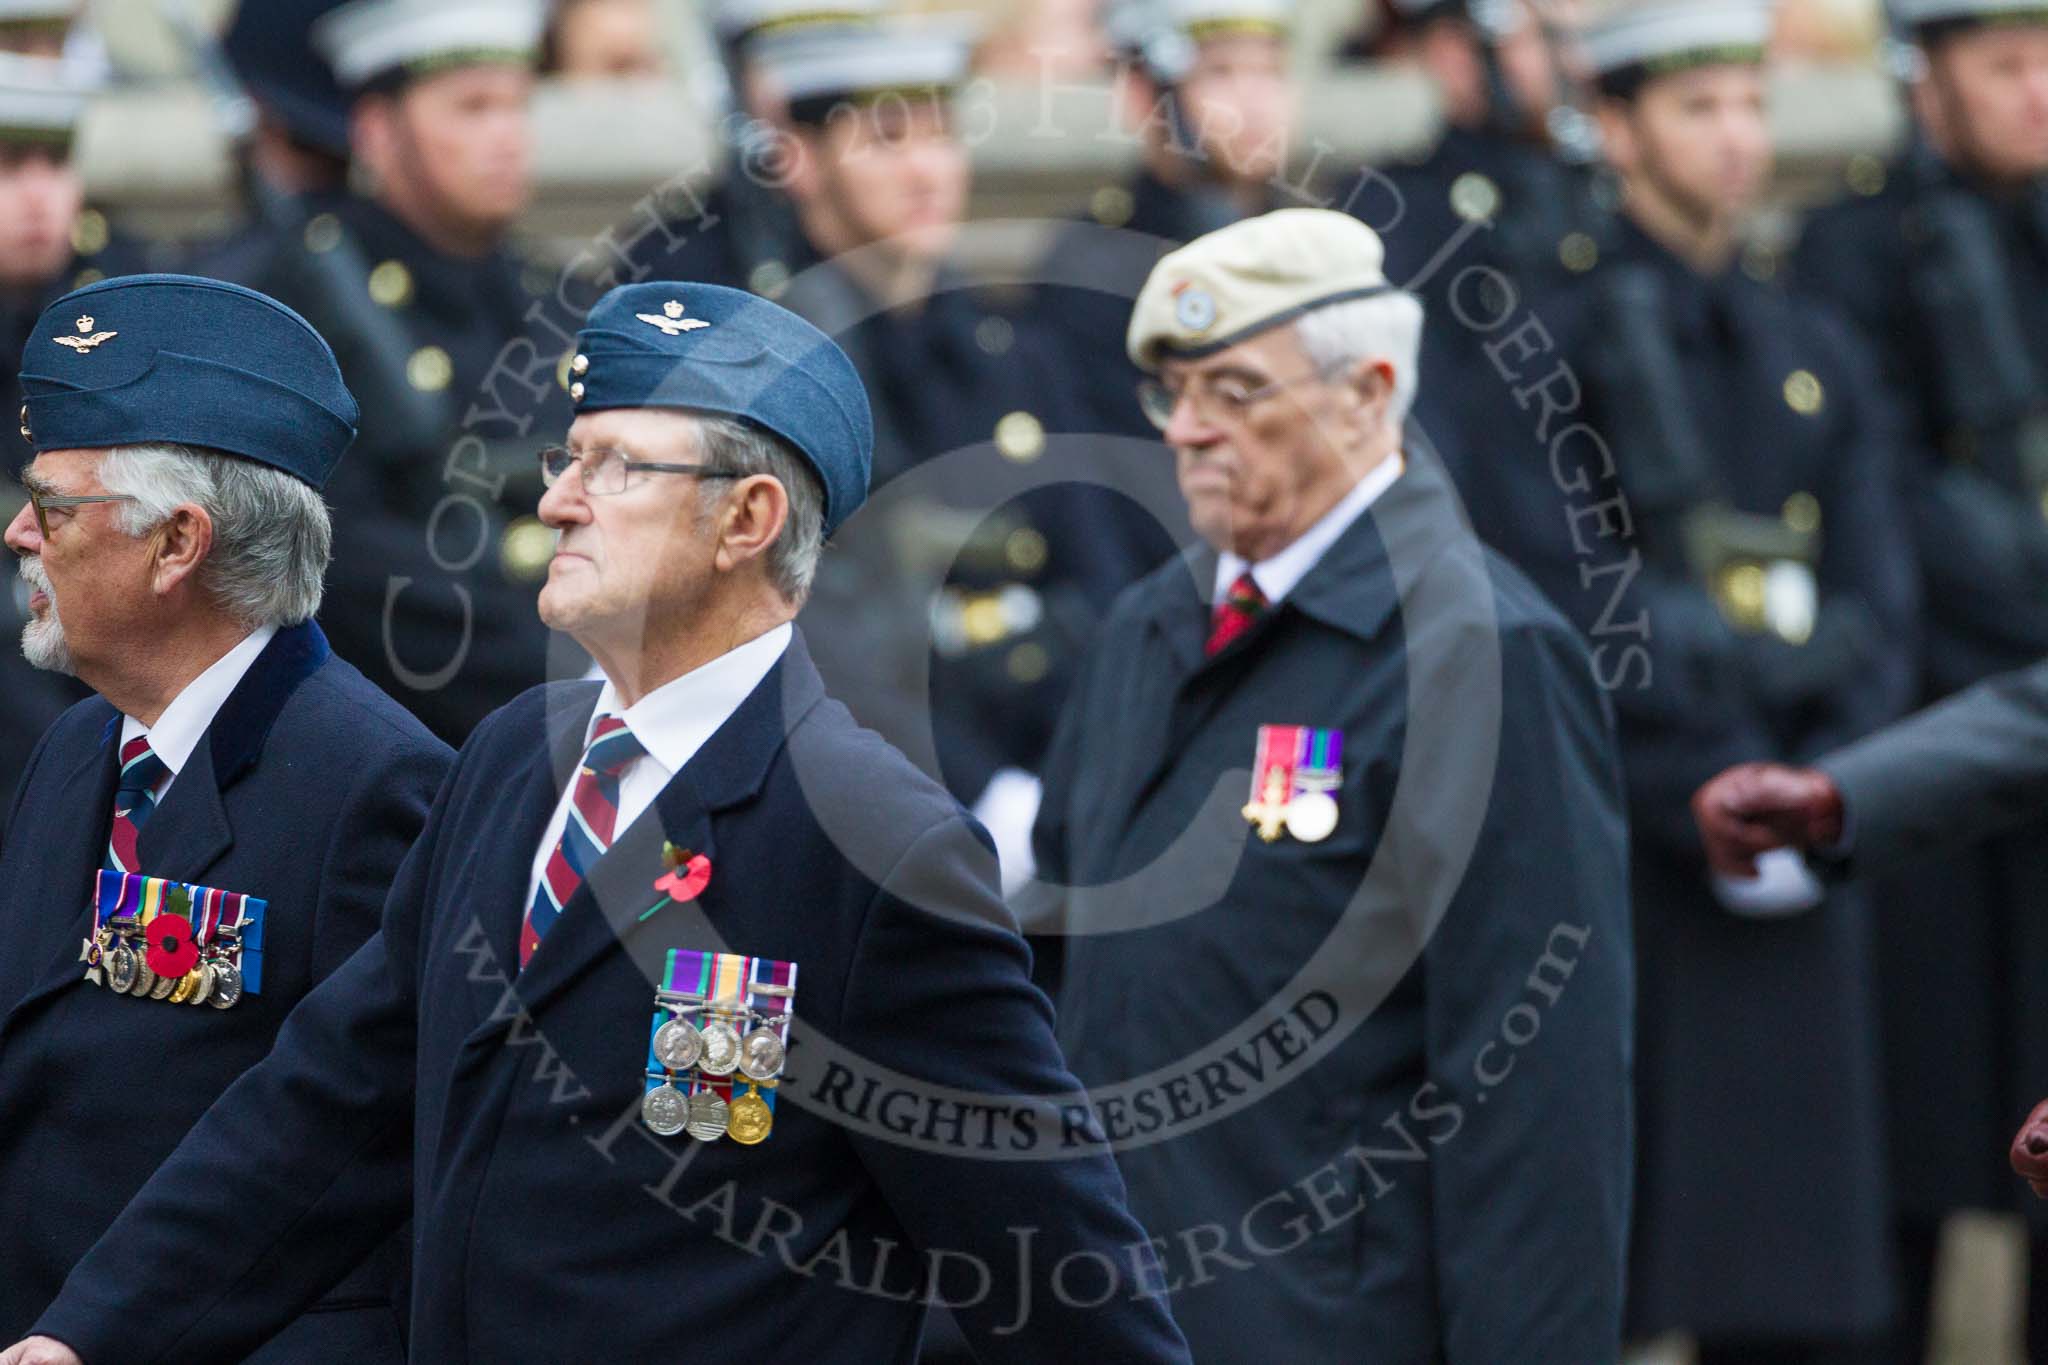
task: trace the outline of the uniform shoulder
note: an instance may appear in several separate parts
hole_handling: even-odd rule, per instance
[[[879,880],[922,838],[940,827],[965,824],[972,818],[944,788],[883,737],[859,724],[844,705],[828,697],[805,713],[789,733],[784,766],[821,831],[871,879]]]
[[[424,753],[445,761],[453,751],[430,732],[416,716],[364,676],[354,666],[337,655],[328,657],[308,678],[306,684],[293,699],[299,723],[315,727],[342,741],[359,758],[406,753]]]
[[[1492,585],[1497,623],[1503,641],[1537,646],[1547,651],[1561,649],[1568,654],[1591,661],[1582,634],[1520,568],[1492,548],[1485,549],[1486,570]]]

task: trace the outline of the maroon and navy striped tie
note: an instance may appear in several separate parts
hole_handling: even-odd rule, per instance
[[[1233,583],[1224,601],[1215,607],[1212,616],[1212,629],[1206,644],[1206,656],[1214,657],[1251,627],[1268,605],[1267,598],[1247,569]]]
[[[106,866],[115,871],[133,873],[138,871],[137,837],[156,807],[155,789],[169,772],[168,766],[152,751],[146,736],[138,736],[123,745],[120,753],[121,765],[109,842]]]
[[[599,857],[607,850],[615,835],[621,773],[647,751],[619,716],[599,716],[575,783],[562,836],[551,853],[523,923],[519,947],[521,968],[529,962],[542,937],[548,932]]]

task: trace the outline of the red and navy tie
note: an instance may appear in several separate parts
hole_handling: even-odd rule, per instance
[[[627,767],[647,752],[620,717],[607,715],[598,718],[577,777],[563,833],[549,858],[522,927],[519,950],[522,969],[593,866],[614,839],[621,775]]]
[[[167,765],[152,751],[146,736],[138,736],[123,745],[120,753],[121,765],[109,842],[106,866],[115,871],[133,873],[138,871],[137,837],[156,807],[155,789],[169,772]]]
[[[1212,628],[1206,644],[1206,656],[1214,657],[1248,630],[1268,606],[1268,601],[1248,569],[1235,580],[1223,602],[1215,607],[1212,617]]]

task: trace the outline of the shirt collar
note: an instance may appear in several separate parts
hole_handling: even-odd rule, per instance
[[[619,714],[653,760],[671,775],[681,770],[711,736],[716,733],[770,672],[793,638],[793,627],[786,622],[652,691],[631,707],[620,711],[618,692],[608,679],[601,688],[591,722],[606,714]]]
[[[1275,555],[1253,565],[1228,550],[1219,555],[1212,603],[1221,604],[1240,575],[1248,568],[1269,605],[1282,602],[1351,525],[1371,507],[1404,474],[1405,458],[1398,452],[1363,476],[1345,497],[1297,539]]]
[[[185,686],[163,711],[154,727],[145,727],[134,717],[124,715],[121,737],[123,747],[137,736],[147,735],[151,750],[174,776],[181,771],[220,709],[278,631],[275,625],[266,625],[251,633]]]

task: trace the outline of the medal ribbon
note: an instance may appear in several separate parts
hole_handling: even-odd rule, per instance
[[[105,869],[98,874],[95,930],[103,928],[113,918],[132,917],[144,928],[167,909],[166,902],[171,891],[182,886],[191,898],[190,920],[195,943],[206,947],[223,927],[238,926],[241,931],[239,945],[228,953],[228,960],[240,970],[245,994],[260,994],[262,981],[262,929],[268,902],[237,893]]]
[[[755,957],[749,984],[747,1006],[762,1015],[781,1014],[781,1019],[772,1026],[784,1045],[786,1055],[793,1012],[797,963]],[[773,1112],[778,1086],[749,1083]],[[759,992],[762,985],[778,989],[771,993]]]
[[[1326,791],[1341,784],[1341,761],[1343,738],[1341,730],[1302,727],[1290,791],[1297,792]]]
[[[1305,726],[1261,726],[1259,730],[1257,757],[1252,775],[1250,799],[1255,804],[1264,802],[1275,785],[1275,775],[1282,799],[1294,790],[1294,775],[1297,761],[1303,750],[1306,736]]]

